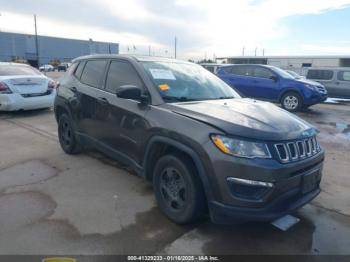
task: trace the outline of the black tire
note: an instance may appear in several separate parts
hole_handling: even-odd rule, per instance
[[[58,135],[60,144],[65,153],[70,154],[76,154],[81,152],[81,148],[75,135],[74,129],[70,118],[67,114],[63,114],[59,117],[58,130]]]
[[[300,111],[303,107],[303,100],[301,96],[298,93],[294,92],[286,92],[282,97],[280,102],[281,102],[282,107],[286,110],[290,112],[295,112]]]
[[[206,200],[202,185],[195,168],[191,162],[185,157],[181,156],[178,154],[172,154],[161,157],[156,164],[153,177],[153,184],[156,198],[161,211],[169,218],[173,221],[179,224],[188,224],[197,221],[205,215],[206,205]]]

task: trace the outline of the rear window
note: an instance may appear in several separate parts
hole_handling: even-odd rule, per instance
[[[342,71],[338,72],[338,80],[343,81],[350,81],[350,71]]]
[[[87,62],[84,68],[81,78],[81,82],[82,82],[93,87],[99,88],[102,77],[104,73],[105,67],[107,62],[104,60],[92,60]]]
[[[41,73],[37,70],[36,69],[29,66],[25,66],[17,65],[19,66],[13,65],[1,65],[0,68],[0,76],[6,76],[25,75],[41,75]]]
[[[333,77],[333,71],[329,70],[309,70],[307,74],[307,79],[324,80],[331,80]]]

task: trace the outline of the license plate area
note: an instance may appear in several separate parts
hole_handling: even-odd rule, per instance
[[[318,184],[318,179],[320,171],[320,169],[316,169],[307,174],[305,174],[302,178],[302,194],[305,194],[315,190]]]

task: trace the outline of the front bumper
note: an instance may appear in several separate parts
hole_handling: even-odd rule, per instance
[[[55,89],[50,94],[41,96],[31,97],[24,97],[21,95],[17,93],[7,94],[0,94],[0,111],[10,111],[27,110],[31,110],[44,108],[48,108],[53,106],[54,100],[56,93]]]
[[[265,206],[261,208],[252,208],[236,207],[224,204],[214,201],[209,202],[209,207],[210,211],[211,219],[214,223],[223,224],[229,224],[234,222],[238,222],[245,221],[243,222],[252,221],[269,222],[288,214],[289,214],[305,205],[315,198],[321,191],[319,187],[309,193],[304,195],[301,195],[298,189],[294,189],[283,194]]]
[[[306,99],[305,98],[304,104],[307,105],[313,105],[315,104],[324,102],[328,98],[328,94],[326,93],[317,93],[316,95],[312,95],[312,96]]]
[[[273,159],[243,159],[225,155],[209,144],[207,148],[210,152],[213,174],[209,175],[211,178],[211,187],[214,197],[208,201],[211,218],[214,223],[231,223],[239,221],[271,221],[292,212],[308,203],[320,193],[320,183],[322,176],[324,154],[323,150],[312,157],[292,163],[283,164]],[[242,190],[237,192],[238,187],[233,188],[231,184],[228,182],[230,178],[236,178],[244,180],[258,181],[274,186],[269,188],[261,193],[250,189],[246,191],[247,195],[241,194]],[[312,187],[305,191],[306,177],[311,174],[314,178]]]

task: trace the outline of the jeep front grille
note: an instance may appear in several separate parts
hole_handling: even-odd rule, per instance
[[[284,163],[291,162],[307,158],[315,155],[321,151],[321,149],[319,145],[315,136],[310,138],[296,141],[292,142],[282,143],[275,144],[274,146],[276,150],[279,160]]]

